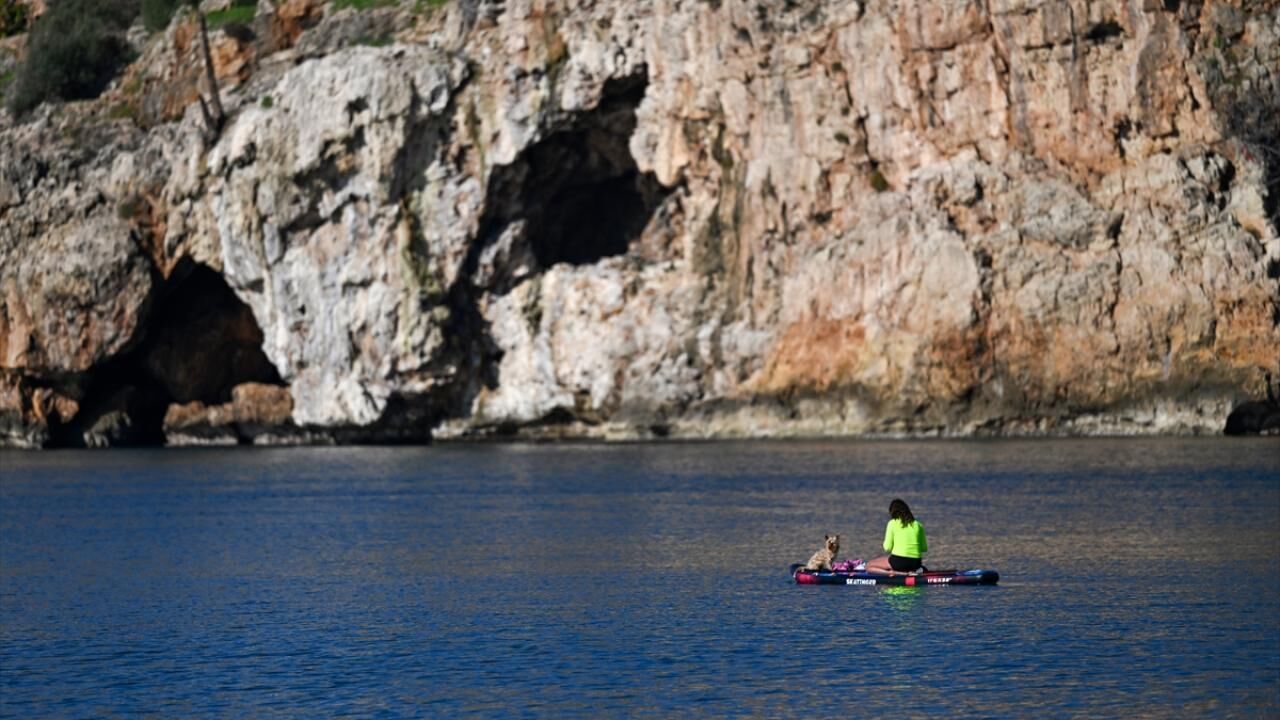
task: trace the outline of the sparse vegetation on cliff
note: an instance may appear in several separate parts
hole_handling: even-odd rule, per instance
[[[396,0],[335,0],[333,7],[336,11],[348,8],[354,8],[358,10],[365,10],[380,7],[390,6],[396,4]]]
[[[891,187],[888,181],[881,171],[877,168],[873,168],[870,172],[869,177],[869,181],[873,189],[878,193],[882,193],[888,191]]]
[[[10,70],[0,74],[0,103],[4,100],[6,89],[12,82],[16,74],[16,70]]]
[[[234,0],[227,8],[208,13],[206,17],[208,25],[211,29],[223,28],[228,29],[246,24],[252,21],[256,13],[256,0]],[[185,4],[191,4],[191,0],[141,0],[141,15],[145,26],[149,32],[159,32],[166,29],[179,7]]]
[[[51,4],[48,10],[32,27],[27,55],[19,70],[11,93],[7,93],[11,109],[20,114],[25,113],[46,101],[96,98],[129,59],[131,51],[123,33],[138,13],[138,0],[60,0]]]
[[[249,23],[254,19],[256,12],[256,0],[235,0],[226,9],[208,13],[206,17],[209,29],[216,29],[232,25]]]
[[[5,37],[26,31],[29,23],[29,12],[27,7],[16,0],[0,0],[0,37]]]
[[[96,98],[132,57],[134,52],[124,37],[128,28],[139,15],[149,31],[156,32],[166,28],[176,10],[183,4],[196,4],[191,0],[56,0],[32,27],[27,55],[4,99],[16,114],[25,114],[44,102]],[[255,0],[234,0],[229,7],[202,18],[201,36],[203,40],[207,27],[220,28],[238,38],[252,38],[252,33],[244,23],[251,21],[256,13]],[[210,128],[221,123],[222,115],[214,89],[206,113],[211,117]],[[7,13],[9,0],[0,0],[0,13]]]
[[[141,7],[141,12],[144,25],[149,32],[159,32],[165,30],[176,11],[187,0],[142,0]]]

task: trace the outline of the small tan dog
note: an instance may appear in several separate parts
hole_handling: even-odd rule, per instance
[[[824,535],[825,543],[825,547],[817,551],[809,560],[805,567],[806,570],[832,570],[831,564],[835,559],[839,549],[839,535]]]

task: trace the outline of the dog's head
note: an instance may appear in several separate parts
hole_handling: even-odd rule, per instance
[[[838,552],[839,546],[839,535],[824,535],[826,548],[834,555]]]

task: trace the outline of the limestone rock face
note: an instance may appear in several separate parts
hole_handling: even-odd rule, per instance
[[[0,361],[5,369],[40,368],[52,373],[78,373],[123,350],[134,339],[139,315],[151,289],[150,265],[131,239],[128,227],[109,210],[96,212],[47,231],[38,243],[20,249],[26,258],[17,257],[18,248],[6,247],[0,259],[5,269],[2,282],[6,312],[0,319]]]
[[[210,156],[210,198],[221,242],[224,272],[231,287],[247,301],[263,328],[266,353],[294,391],[294,416],[301,425],[368,425],[379,419],[393,391],[428,393],[448,375],[448,368],[434,369],[429,364],[445,341],[441,313],[424,312],[458,273],[467,249],[468,229],[447,223],[455,203],[467,203],[468,184],[432,183],[422,166],[445,165],[447,145],[438,120],[449,107],[453,90],[462,80],[465,67],[436,52],[417,47],[395,46],[388,48],[355,48],[325,57],[285,75],[275,88],[273,108],[250,108],[240,115]],[[427,242],[419,217],[434,218],[432,239]]]
[[[557,3],[527,0],[394,4],[367,11],[296,0],[259,9],[250,46],[215,37],[229,118],[215,144],[201,143],[184,20],[152,40],[125,82],[96,105],[43,111],[23,124],[0,114],[0,143],[25,150],[0,157],[2,427],[10,443],[40,444],[108,398],[105,386],[143,375],[172,406],[162,425],[168,435],[252,442],[233,428],[236,403],[181,394],[171,378],[205,373],[183,353],[197,336],[155,308],[156,298],[195,290],[178,279],[192,262],[218,274],[250,312],[255,329],[226,315],[211,324],[245,330],[203,337],[260,338],[264,366],[211,380],[209,394],[263,382],[291,400],[280,438],[406,440],[513,433],[593,437],[1220,432],[1233,406],[1260,396],[1280,360],[1280,156],[1280,6],[1258,2],[994,1],[792,2],[767,6],[745,0]],[[106,121],[101,110],[122,99],[140,104],[147,130]]]
[[[168,306],[167,281],[181,262],[208,264],[216,261],[207,236],[193,231],[192,171],[199,163],[199,130],[193,121],[160,127],[146,134],[130,122],[110,118],[110,105],[77,104],[60,109],[42,108],[24,124],[0,114],[0,237],[0,382],[10,391],[0,395],[0,443],[23,445],[67,444],[92,446],[156,441],[167,397],[158,397],[136,358],[150,336],[167,335],[156,322]]]

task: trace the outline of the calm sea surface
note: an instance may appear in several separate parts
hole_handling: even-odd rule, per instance
[[[111,451],[0,454],[0,715],[9,716],[673,716],[1280,716],[1280,441],[1221,439],[780,443]],[[878,550],[892,497],[905,498],[929,531],[929,565],[996,568],[1003,578],[997,587],[890,588],[793,585],[786,565],[807,559],[829,531],[842,535],[842,556],[869,556]]]

